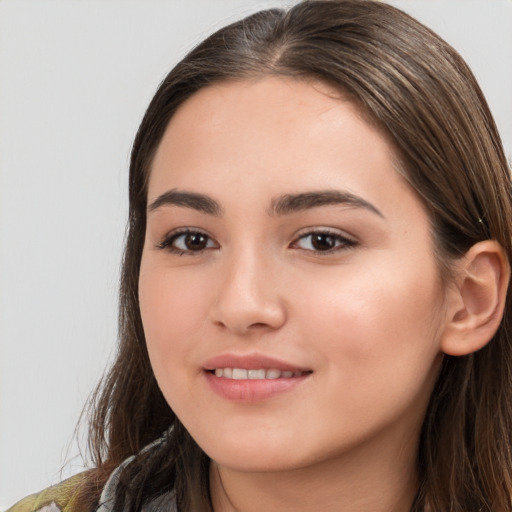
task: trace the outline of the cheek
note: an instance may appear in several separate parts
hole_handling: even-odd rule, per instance
[[[139,283],[139,297],[141,314],[146,341],[152,366],[158,381],[164,391],[186,366],[184,362],[188,358],[191,347],[191,340],[197,337],[196,332],[204,323],[207,316],[206,299],[206,293],[197,293],[197,289],[187,272],[176,272],[166,271],[161,268],[155,269],[145,265],[143,260]]]
[[[161,275],[149,276],[141,276],[139,288],[139,296],[142,319],[147,340],[150,342],[159,340],[164,341],[166,337],[171,337],[174,332],[192,327],[192,320],[197,314],[197,302],[188,297],[189,287],[179,288],[180,293],[177,293],[177,283],[170,284],[168,279]]]
[[[300,329],[308,333],[307,338],[318,340],[318,348],[323,347],[325,364],[344,366],[338,377],[343,380],[343,373],[373,375],[406,373],[413,368],[417,373],[428,372],[439,351],[438,345],[442,323],[442,311],[443,293],[434,263],[430,261],[412,264],[405,262],[401,265],[394,259],[365,267],[365,272],[357,272],[352,269],[343,269],[335,280],[330,275],[323,279],[316,279],[309,283],[309,293],[300,302],[301,316],[307,319]],[[295,283],[300,287],[300,283],[296,278]]]
[[[312,321],[302,324],[302,331],[310,341],[315,339],[315,349],[320,356],[320,367],[325,378],[322,394],[318,404],[319,410],[331,411],[326,424],[331,425],[332,436],[339,436],[339,425],[345,425],[356,436],[384,423],[391,423],[405,417],[409,426],[422,419],[435,381],[440,360],[435,326],[440,322],[436,312],[441,297],[432,281],[426,284],[417,273],[402,273],[400,279],[395,275],[388,279],[376,271],[371,271],[357,279],[345,279],[344,284],[326,292],[326,286],[318,288],[310,301],[303,301],[302,307]]]

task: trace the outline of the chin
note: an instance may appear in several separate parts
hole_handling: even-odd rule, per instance
[[[260,457],[256,460],[243,460],[240,455],[234,457],[221,456],[217,458],[211,458],[218,466],[230,469],[230,470],[242,473],[265,473],[282,472],[294,470],[304,467],[298,463],[295,463],[291,461],[275,460],[275,457],[271,456],[267,457]]]
[[[203,450],[216,464],[234,471],[251,473],[270,472],[278,472],[301,468],[302,466],[300,459],[297,455],[290,447],[286,447],[281,444],[280,447],[273,446],[260,440],[261,441],[250,443],[215,443],[215,447],[207,446],[200,446]]]

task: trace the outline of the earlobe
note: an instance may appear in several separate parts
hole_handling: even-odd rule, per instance
[[[497,241],[487,240],[475,244],[460,261],[455,285],[449,292],[447,321],[441,341],[441,350],[448,355],[459,356],[474,352],[485,346],[492,338],[499,327],[503,314],[510,275],[510,267],[502,247]]]

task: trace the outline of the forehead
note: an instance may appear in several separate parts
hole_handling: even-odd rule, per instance
[[[322,170],[335,170],[340,177],[350,169],[363,166],[375,170],[383,166],[393,168],[397,159],[394,149],[385,136],[364,118],[357,106],[343,95],[320,82],[302,81],[279,77],[265,77],[258,80],[220,83],[200,90],[181,106],[171,120],[154,158],[150,180],[150,191],[163,180],[173,179],[179,187],[181,179],[193,178],[208,181],[258,178],[297,183],[304,178],[322,178]]]

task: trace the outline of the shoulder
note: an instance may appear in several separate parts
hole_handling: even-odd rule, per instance
[[[8,512],[82,512],[77,508],[78,498],[82,485],[85,482],[87,471],[74,476],[54,486],[48,488],[38,493],[29,496],[23,499],[6,511]]]
[[[84,486],[91,476],[90,470],[74,476],[56,485],[25,498],[5,512],[88,512],[82,504],[81,496]],[[125,460],[111,474],[102,490],[97,505],[96,512],[112,512],[117,488],[122,471],[137,456],[135,455]],[[172,512],[177,512],[175,491],[169,491],[152,500],[143,507],[143,512],[157,512],[161,510]],[[146,452],[152,449],[158,450],[166,438],[165,436],[156,440],[144,448],[140,453]]]

